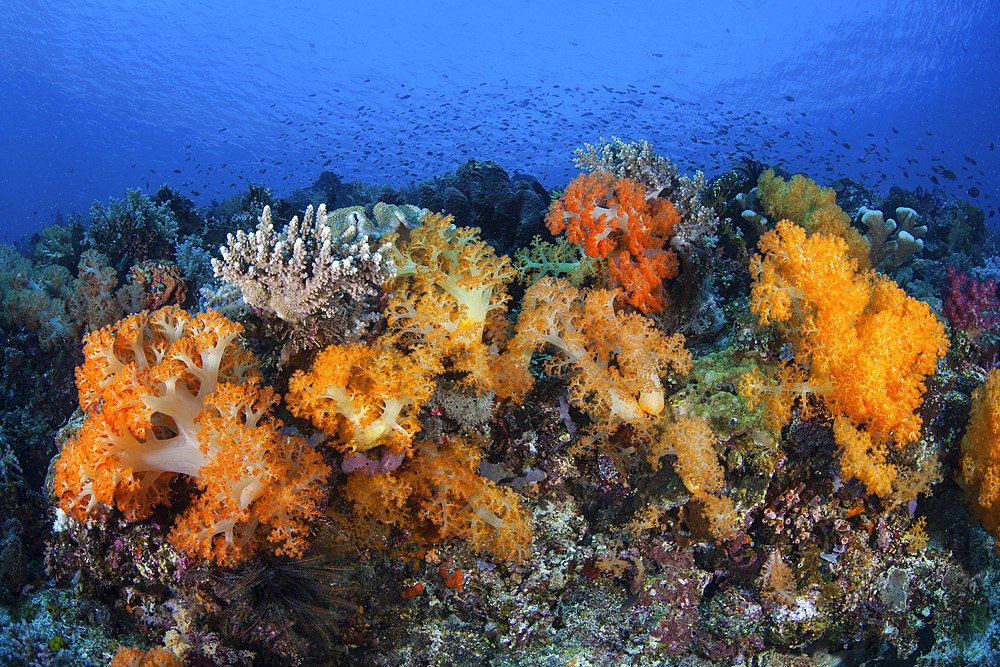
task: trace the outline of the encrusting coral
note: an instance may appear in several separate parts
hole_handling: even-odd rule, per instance
[[[171,544],[193,556],[232,565],[251,555],[266,539],[277,553],[300,555],[305,545],[306,521],[314,515],[328,468],[302,438],[281,434],[279,422],[267,416],[270,406],[277,400],[270,388],[260,386],[254,359],[236,339],[242,328],[212,312],[192,315],[173,306],[136,315],[86,336],[84,346],[85,362],[76,370],[81,407],[88,416],[74,439],[65,444],[57,463],[54,488],[62,509],[82,520],[94,515],[104,506],[117,506],[130,521],[148,517],[156,506],[169,502],[169,480],[178,474],[192,478],[199,489],[196,497],[175,522],[170,535]]]

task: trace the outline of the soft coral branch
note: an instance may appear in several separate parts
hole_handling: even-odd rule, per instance
[[[306,520],[315,513],[322,480],[329,470],[303,440],[279,434],[279,423],[268,417],[269,408],[277,400],[270,388],[261,387],[250,356],[237,341],[241,327],[212,312],[195,316],[169,306],[155,312],[138,314],[86,337],[84,362],[76,371],[81,405],[89,415],[76,438],[65,445],[58,462],[55,488],[63,509],[85,519],[101,505],[118,506],[130,520],[142,519],[168,500],[167,480],[178,474],[192,478],[200,489],[197,497],[176,522],[169,536],[173,544],[191,554],[229,564],[241,561],[267,536],[279,553],[302,553]]]
[[[554,235],[565,230],[570,241],[580,246],[588,257],[608,258],[608,277],[623,288],[629,302],[644,312],[661,312],[666,305],[666,291],[662,283],[678,275],[678,264],[676,253],[666,246],[680,219],[670,200],[658,198],[640,182],[603,173],[588,175],[583,173],[571,182],[560,199],[553,204],[546,219],[548,227]]]

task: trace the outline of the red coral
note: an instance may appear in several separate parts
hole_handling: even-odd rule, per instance
[[[944,311],[953,329],[966,331],[973,338],[984,332],[995,328],[1000,320],[1000,302],[997,298],[995,281],[992,279],[982,282],[968,276],[949,265],[947,267],[946,284],[943,291]]]
[[[661,312],[666,306],[666,292],[663,282],[676,276],[679,268],[676,253],[666,246],[680,218],[672,203],[665,199],[650,196],[640,182],[599,173],[591,175],[582,174],[572,181],[563,194],[552,206],[546,220],[553,235],[565,230],[570,241],[580,246],[587,256],[608,258],[608,275],[613,283],[623,288],[630,303],[644,312]]]

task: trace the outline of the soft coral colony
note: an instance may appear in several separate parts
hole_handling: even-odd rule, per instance
[[[707,185],[704,175],[684,176],[647,143],[615,140],[577,151],[581,173],[552,203],[544,220],[555,242],[536,241],[510,259],[451,216],[404,205],[307,210],[278,231],[264,205],[255,231],[230,234],[211,265],[218,282],[202,291],[231,317],[207,308],[197,314],[172,305],[115,320],[104,313],[73,321],[86,334],[76,379],[83,420],[54,465],[60,527],[102,529],[108,516],[163,526],[180,567],[241,566],[275,557],[299,560],[332,524],[363,562],[375,553],[413,565],[414,577],[393,581],[392,604],[409,604],[432,586],[423,566],[440,564],[440,598],[488,616],[491,598],[513,600],[511,590],[540,596],[601,578],[628,578],[636,610],[624,620],[649,634],[647,650],[675,657],[689,650],[723,661],[758,650],[765,640],[796,647],[826,636],[876,636],[876,626],[909,621],[907,604],[861,602],[855,591],[895,572],[889,565],[926,546],[925,519],[914,517],[918,497],[942,479],[940,448],[942,412],[929,396],[950,347],[945,326],[926,303],[908,295],[884,270],[900,271],[923,246],[915,210],[895,209],[906,230],[863,206],[864,236],[836,202],[835,192],[799,175],[788,180],[747,165]],[[971,423],[960,446],[958,466],[974,514],[1000,541],[998,377],[994,370],[972,398]],[[984,350],[995,303],[993,284],[961,278],[949,267],[945,313],[986,312],[981,318],[950,316],[953,332],[975,320],[964,368],[980,369],[969,350]],[[551,612],[526,600],[505,607],[522,627],[497,641],[509,647],[526,647],[545,633],[527,628]],[[761,618],[733,641],[710,611],[722,600]],[[261,333],[276,330],[291,342],[261,365]],[[180,295],[178,270],[157,271],[165,293]],[[50,314],[56,297],[38,283],[33,294]],[[94,283],[109,261],[90,254]],[[903,650],[916,642],[909,630],[891,640]],[[127,293],[108,301],[127,313]],[[935,610],[948,602],[943,595],[924,603]],[[559,525],[547,518],[573,506]],[[616,517],[607,526],[583,515]],[[178,652],[200,650],[192,637]],[[136,293],[132,303],[160,305]],[[102,294],[117,286],[106,276]]]

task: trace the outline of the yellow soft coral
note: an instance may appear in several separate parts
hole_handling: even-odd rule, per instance
[[[755,402],[765,393],[773,403],[782,398],[787,402],[780,414],[790,415],[787,404],[807,393],[821,397],[826,408],[840,420],[834,423],[845,475],[859,477],[874,494],[885,495],[890,489],[896,470],[885,462],[885,443],[913,441],[919,436],[921,421],[916,412],[923,398],[924,379],[935,370],[937,361],[948,350],[943,326],[924,303],[907,296],[894,282],[871,271],[859,271],[856,261],[850,258],[846,242],[840,237],[817,234],[807,237],[804,228],[784,220],[759,243],[762,254],[754,257],[750,268],[755,279],[750,306],[764,324],[774,323],[784,330],[794,347],[796,361],[804,370],[785,373],[776,385],[758,376],[746,377],[740,392]]]
[[[580,291],[563,279],[543,278],[530,287],[524,297],[515,335],[509,343],[499,373],[498,393],[504,397],[522,397],[530,388],[531,378],[526,369],[533,354],[547,344],[560,353],[547,366],[547,372],[558,372],[565,368],[571,369],[570,394],[587,409],[592,418],[608,425],[624,422],[635,425],[648,423],[650,415],[658,414],[664,407],[664,391],[660,380],[669,367],[680,373],[688,372],[692,356],[683,348],[684,338],[679,334],[668,337],[654,327],[650,321],[637,313],[615,313],[614,302],[619,292],[604,290]]]
[[[315,426],[336,438],[338,448],[343,452],[364,451],[384,444],[394,451],[408,451],[414,437],[422,428],[417,418],[420,408],[433,392],[433,378],[442,371],[436,356],[419,349],[407,355],[383,341],[372,347],[362,344],[329,346],[319,354],[309,372],[297,371],[290,380],[286,402],[293,415],[311,420]]]
[[[443,443],[426,441],[418,443],[414,456],[396,471],[375,475],[351,474],[344,488],[344,494],[353,504],[359,519],[356,532],[363,543],[372,536],[384,535],[388,526],[407,531],[418,541],[428,544],[443,538],[462,538],[478,549],[486,551],[497,557],[521,562],[527,557],[532,537],[531,525],[516,493],[478,475],[481,452],[461,440],[453,439]]]
[[[659,469],[661,456],[671,453],[677,457],[674,466],[677,473],[706,518],[710,532],[715,539],[721,542],[732,538],[739,528],[739,518],[733,500],[724,494],[725,470],[719,462],[714,446],[716,435],[705,420],[697,417],[682,417],[666,424],[660,439],[651,442],[649,460],[654,470]]]
[[[862,269],[869,268],[869,245],[859,231],[851,226],[851,219],[836,203],[836,194],[833,189],[820,186],[814,181],[798,174],[788,182],[774,174],[774,170],[767,170],[758,180],[757,195],[768,215],[777,220],[789,220],[803,226],[809,234],[818,233],[841,237],[848,245],[850,257],[856,260]]]
[[[480,240],[478,228],[454,228],[451,216],[427,213],[421,219],[422,225],[411,231],[409,240],[402,244],[394,234],[387,239],[395,244],[396,277],[386,285],[393,292],[387,312],[390,330],[405,344],[419,344],[440,354],[452,369],[466,374],[465,383],[484,390],[492,385],[488,351],[483,339],[488,318],[504,312],[508,297],[505,287],[516,275],[507,256],[497,256],[490,245]]]
[[[1000,549],[1000,370],[993,370],[987,376],[983,385],[974,392],[968,428],[961,444],[961,461],[963,476],[972,512],[982,523],[985,529],[993,535]]]

